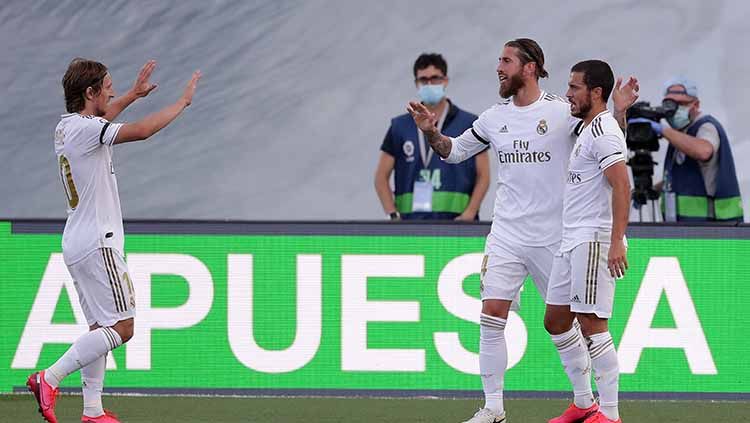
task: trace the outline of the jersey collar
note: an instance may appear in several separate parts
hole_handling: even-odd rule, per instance
[[[581,129],[581,134],[587,128],[598,118],[604,115],[609,113],[609,111],[610,110],[606,109],[605,110],[596,115],[586,126]]]
[[[513,108],[521,110],[526,110],[534,107],[540,103],[547,93],[543,90],[540,90],[540,95],[537,99],[537,100],[525,106],[518,106],[514,103],[513,98],[509,98],[509,105],[512,105]]]

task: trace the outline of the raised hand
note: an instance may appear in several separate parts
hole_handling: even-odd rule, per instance
[[[194,72],[191,79],[185,88],[182,98],[185,102],[185,106],[189,106],[191,104],[192,100],[197,84],[200,79],[202,75],[199,70]]]
[[[622,84],[623,78],[621,77],[617,78],[612,94],[615,111],[621,112],[625,111],[636,102],[639,96],[639,85],[638,80],[631,75],[628,80],[624,85]]]
[[[423,104],[411,100],[407,105],[407,110],[413,118],[417,126],[425,135],[428,142],[432,148],[440,157],[445,158],[449,156],[452,146],[452,142],[450,138],[441,134],[437,127],[438,117],[426,108]]]
[[[419,129],[426,133],[431,133],[437,131],[438,116],[427,109],[421,102],[411,101],[407,105],[407,111],[410,113]]]
[[[156,84],[152,84],[149,80],[156,66],[156,60],[149,60],[141,69],[137,78],[133,86],[132,91],[137,97],[145,97],[158,87]]]

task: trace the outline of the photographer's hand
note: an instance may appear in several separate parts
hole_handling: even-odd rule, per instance
[[[652,129],[659,137],[663,137],[663,127],[661,123],[645,118],[632,118],[627,121],[628,124],[637,123],[649,123]]]

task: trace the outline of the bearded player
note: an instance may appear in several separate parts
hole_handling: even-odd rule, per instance
[[[481,299],[479,364],[485,399],[484,407],[465,423],[506,423],[503,395],[504,376],[508,361],[505,328],[513,300],[517,298],[525,278],[530,275],[541,296],[545,299],[554,255],[558,252],[561,240],[563,193],[568,160],[575,137],[575,131],[581,127],[581,119],[571,116],[570,105],[563,99],[539,88],[539,78],[547,77],[542,49],[533,39],[521,38],[505,43],[497,70],[503,100],[481,114],[472,127],[457,138],[444,137],[436,128],[437,117],[417,102],[410,102],[407,108],[435,151],[448,163],[458,163],[492,145],[498,161],[498,180],[492,229],[486,240],[485,254],[481,269]],[[625,85],[619,79],[613,94],[616,117],[625,126],[625,111],[637,98],[638,83],[632,77]],[[588,355],[583,339],[574,327],[571,333],[551,337],[560,353],[571,348]],[[576,403],[587,409],[594,404],[590,381],[586,378],[571,378]],[[577,336],[569,341],[574,331]]]

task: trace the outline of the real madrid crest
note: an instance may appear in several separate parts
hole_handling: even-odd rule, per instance
[[[546,134],[548,130],[548,126],[546,120],[542,119],[543,120],[540,120],[538,125],[537,128],[537,133],[540,135],[544,135]]]

